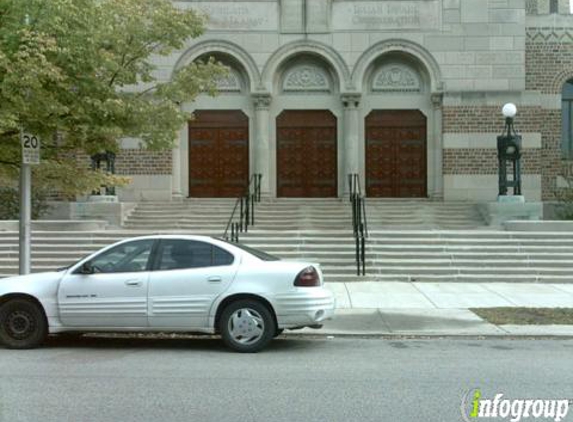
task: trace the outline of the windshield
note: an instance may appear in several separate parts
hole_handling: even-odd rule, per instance
[[[237,243],[229,242],[223,239],[217,239],[232,245],[247,252],[264,261],[278,261],[281,259],[280,258],[254,248],[249,247],[243,244]]]

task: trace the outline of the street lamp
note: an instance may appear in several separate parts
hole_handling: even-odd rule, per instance
[[[497,137],[498,161],[499,167],[499,196],[507,195],[509,188],[513,188],[513,195],[521,195],[521,174],[520,165],[522,137],[516,133],[513,124],[513,120],[517,113],[517,109],[514,103],[508,103],[503,106],[502,111],[505,118],[505,126],[504,131],[501,135]],[[508,179],[508,173],[507,171],[508,165],[511,165],[512,173],[512,180]]]
[[[116,157],[114,153],[110,151],[106,151],[104,152],[98,153],[91,156],[91,164],[92,170],[102,170],[109,174],[115,174],[115,159]],[[115,188],[113,187],[104,186],[105,195],[115,195]],[[101,191],[97,192],[93,192],[92,194],[97,195],[101,195]]]

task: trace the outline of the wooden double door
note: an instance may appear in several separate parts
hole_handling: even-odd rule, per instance
[[[329,110],[285,110],[277,118],[277,197],[337,197],[337,119]]]
[[[366,118],[366,193],[368,197],[393,197],[400,198],[427,197],[427,141],[426,136],[427,130],[426,117],[418,110],[374,110]]]
[[[189,122],[189,197],[237,197],[245,193],[248,184],[249,172],[249,121],[247,116],[239,110],[202,110],[194,112],[195,119]]]

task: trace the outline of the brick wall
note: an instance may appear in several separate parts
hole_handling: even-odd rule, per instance
[[[573,43],[573,39],[569,39],[570,35],[565,32],[557,30],[557,35],[546,34],[546,29],[528,28],[528,41],[526,44],[526,90],[538,91],[545,94],[561,94],[563,85],[568,79],[573,77]],[[545,38],[549,39],[545,42],[540,41]],[[564,42],[566,37],[570,42]],[[535,37],[535,42],[530,38]],[[562,36],[564,40],[559,40]]]
[[[170,175],[172,172],[172,150],[152,151],[141,149],[123,149],[116,155],[116,174],[121,175]]]
[[[565,82],[573,76],[573,28],[558,27],[554,26],[528,27],[526,31],[526,90],[560,96]],[[541,110],[540,114],[543,118],[540,124],[540,130],[542,134],[541,166],[543,199],[550,200],[555,199],[556,178],[561,172],[562,165],[561,150],[561,110]]]
[[[501,112],[503,104],[493,106],[473,106],[451,107],[444,107],[443,112],[443,133],[466,133],[471,132],[492,133],[501,134],[505,125],[504,118]],[[544,118],[541,107],[519,107],[515,122],[515,128],[520,132],[539,132]]]
[[[494,175],[498,173],[497,149],[485,149],[469,148],[467,149],[448,149],[444,150],[443,160],[444,166],[444,174],[483,175]],[[524,150],[521,161],[522,169],[522,174],[541,174],[542,170],[541,159],[541,155],[538,150]]]

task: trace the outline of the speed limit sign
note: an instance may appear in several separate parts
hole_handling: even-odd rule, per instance
[[[21,134],[22,154],[22,163],[27,164],[40,164],[40,138],[33,134],[24,132]]]

